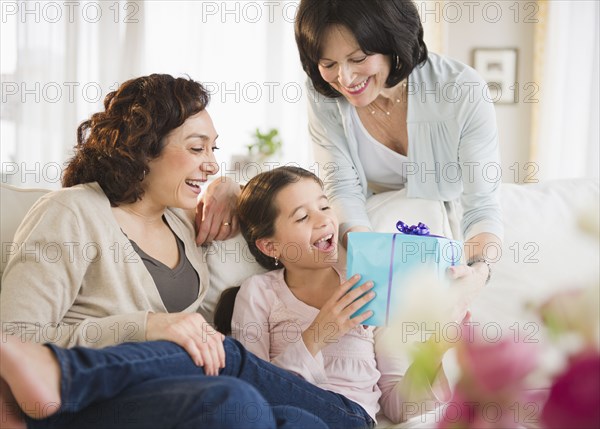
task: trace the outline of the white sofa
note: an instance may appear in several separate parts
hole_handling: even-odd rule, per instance
[[[538,323],[533,314],[527,310],[527,303],[539,303],[558,290],[598,283],[600,254],[597,234],[598,229],[599,185],[595,179],[574,179],[527,185],[503,184],[501,188],[501,199],[505,224],[505,236],[501,259],[494,267],[492,280],[471,308],[473,319],[483,323],[494,323],[509,330],[515,324]],[[450,229],[442,204],[438,202],[406,198],[403,192],[379,194],[369,201],[369,212],[373,222],[379,230],[393,230],[396,220],[400,219],[411,224],[423,221],[431,227],[433,234],[450,235]],[[239,236],[230,240],[215,243],[205,250],[211,274],[211,287],[202,310],[209,319],[222,289],[239,284],[246,277],[262,270],[253,260],[246,248],[242,238]],[[24,190],[2,184],[0,197],[1,209],[2,272],[10,254],[15,229],[30,207],[47,190]],[[396,427],[434,427],[437,414],[431,414],[405,423]],[[450,354],[445,364],[451,380],[457,377],[457,368]],[[581,227],[582,222],[595,231],[596,236],[584,232]],[[388,427],[388,422],[382,417],[377,427]]]

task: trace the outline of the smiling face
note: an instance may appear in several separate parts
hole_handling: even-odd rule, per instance
[[[333,25],[326,30],[319,62],[319,70],[324,80],[340,93],[353,105],[357,107],[363,107],[373,102],[384,88],[391,69],[391,62],[390,57],[382,54],[372,54],[368,55],[362,50],[353,34],[345,26]]]
[[[190,117],[180,126],[171,131],[165,138],[164,148],[160,156],[148,162],[149,170],[143,182],[145,189],[144,199],[151,199],[156,205],[192,209],[196,207],[198,195],[201,191],[201,185],[208,180],[208,176],[216,174],[219,170],[214,154],[216,147],[217,134],[210,116],[205,109]]]
[[[300,178],[299,180],[282,188],[278,193],[274,200],[279,213],[275,221],[275,234],[271,237],[257,240],[257,245],[261,251],[269,256],[278,258],[287,269],[302,268],[315,268],[333,265],[337,261],[338,220],[331,208],[320,184],[311,178]]]

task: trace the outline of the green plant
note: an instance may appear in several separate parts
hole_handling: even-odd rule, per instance
[[[279,136],[279,131],[274,128],[270,129],[268,133],[261,133],[257,127],[253,135],[254,142],[248,145],[247,144],[248,151],[250,156],[257,156],[260,158],[266,158],[276,154],[282,149],[282,142]]]

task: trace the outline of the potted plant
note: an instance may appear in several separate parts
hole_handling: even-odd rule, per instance
[[[237,180],[241,183],[245,182],[255,175],[262,171],[265,167],[263,163],[269,159],[280,154],[282,147],[282,143],[279,132],[276,128],[272,128],[268,132],[264,133],[257,127],[252,135],[253,139],[252,143],[246,145],[247,152],[243,154],[232,154],[231,161],[232,170],[238,174]]]
[[[282,149],[282,142],[279,135],[279,131],[275,128],[270,129],[267,133],[262,133],[257,127],[253,135],[254,141],[253,143],[247,145],[249,158],[259,162],[263,161],[277,154]]]

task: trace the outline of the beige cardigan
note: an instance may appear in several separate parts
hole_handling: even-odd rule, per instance
[[[14,242],[10,244],[15,251],[4,272],[0,297],[0,318],[4,332],[21,334],[24,339],[41,343],[50,342],[63,346],[85,345],[91,347],[100,347],[131,341],[144,341],[146,334],[146,318],[148,312],[167,312],[154,281],[114,218],[109,201],[97,183],[90,183],[52,192],[42,197],[31,209],[15,234]],[[200,248],[195,245],[193,225],[181,209],[167,209],[165,216],[170,227],[184,243],[187,257],[201,278],[198,298],[184,311],[191,312],[197,311],[209,285],[208,269]]]

